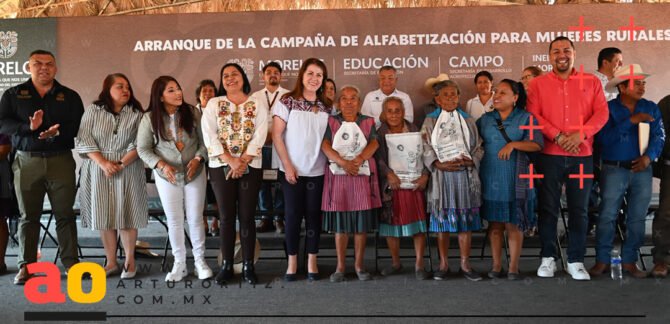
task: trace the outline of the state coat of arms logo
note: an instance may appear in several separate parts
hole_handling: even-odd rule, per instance
[[[5,59],[11,58],[17,51],[18,47],[18,35],[16,31],[0,31],[0,58]]]

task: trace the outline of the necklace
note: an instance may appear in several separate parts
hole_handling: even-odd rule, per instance
[[[171,127],[168,131],[168,136],[170,136],[175,143],[176,147],[177,148],[179,152],[181,152],[185,146],[182,140],[182,134],[183,128],[180,124],[179,119],[177,119],[177,134],[176,139],[174,136]]]
[[[120,114],[116,114],[118,115],[114,115],[115,122],[115,126],[113,131],[113,135],[117,135],[120,124]]]

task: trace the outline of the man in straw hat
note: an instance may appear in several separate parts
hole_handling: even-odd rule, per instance
[[[419,110],[417,115],[414,116],[414,125],[420,128],[423,124],[423,122],[426,116],[434,111],[438,107],[434,100],[435,95],[432,87],[437,83],[449,80],[448,74],[442,73],[436,77],[432,77],[427,79],[424,84],[424,88],[431,96],[431,101],[422,106]]]
[[[645,220],[652,193],[652,173],[651,162],[660,156],[664,144],[665,136],[664,128],[660,112],[656,104],[651,101],[642,98],[645,93],[645,80],[648,76],[638,64],[632,64],[632,70],[626,67],[617,71],[606,86],[607,91],[618,90],[618,98],[608,101],[610,118],[597,136],[597,140],[601,146],[601,155],[603,164],[601,174],[601,192],[602,200],[599,207],[600,214],[596,229],[596,263],[589,271],[591,275],[599,275],[608,272],[616,223],[624,195],[627,199],[626,218],[626,233],[621,253],[623,271],[637,278],[647,277],[647,273],[639,269],[636,265],[639,249],[644,242]]]

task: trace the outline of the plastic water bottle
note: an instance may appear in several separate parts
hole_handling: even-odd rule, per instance
[[[614,280],[621,280],[622,278],[622,262],[619,250],[617,249],[612,249],[611,254],[611,278]]]

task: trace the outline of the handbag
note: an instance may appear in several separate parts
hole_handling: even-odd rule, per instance
[[[497,128],[501,133],[503,137],[507,142],[508,143],[512,142],[508,135],[507,135],[501,120],[499,119],[495,119],[497,124]],[[535,161],[537,157],[537,152],[524,152],[529,163],[535,163]]]

